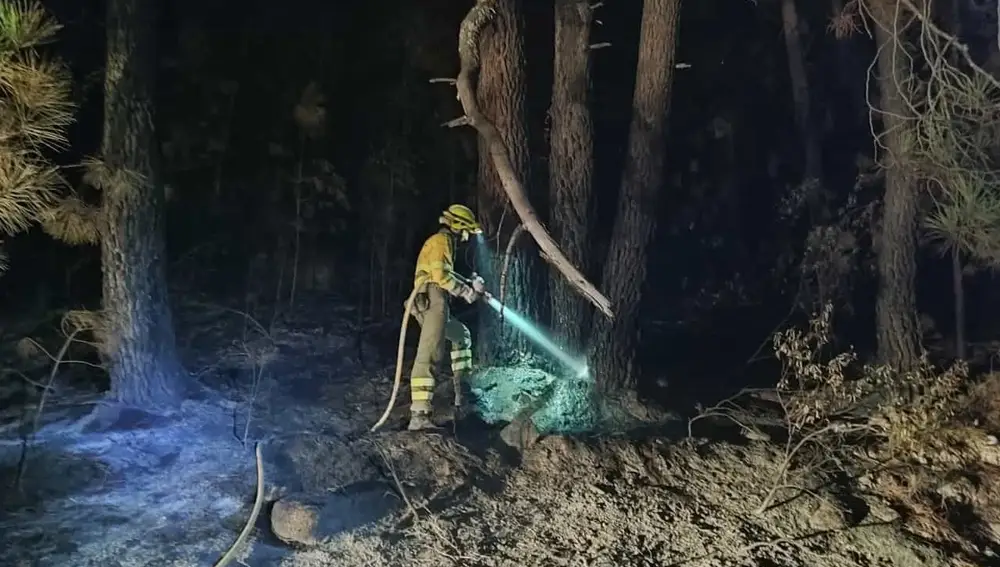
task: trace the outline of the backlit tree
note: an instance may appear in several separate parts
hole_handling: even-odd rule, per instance
[[[594,129],[589,107],[590,79],[590,29],[593,9],[588,2],[577,0],[555,0],[555,48],[553,89],[550,110],[550,156],[549,163],[551,224],[554,237],[571,262],[583,271],[587,271],[589,220],[588,216],[592,191]],[[553,328],[563,343],[572,351],[582,351],[585,330],[588,326],[590,306],[554,268],[550,279]]]
[[[637,376],[636,362],[641,291],[646,279],[648,249],[653,236],[659,209],[659,196],[665,182],[666,128],[671,91],[680,6],[680,0],[644,0],[628,150],[621,185],[611,243],[604,269],[601,289],[607,294],[615,309],[615,319],[595,318],[590,343],[590,370],[598,381],[598,386],[607,393],[627,392],[634,389]]]
[[[107,4],[107,54],[105,74],[104,129],[100,160],[90,163],[89,180],[101,190],[102,208],[101,246],[103,281],[103,304],[107,328],[106,362],[110,373],[112,394],[119,402],[146,408],[164,408],[176,404],[182,397],[184,372],[178,360],[166,285],[163,205],[165,200],[164,187],[157,175],[159,148],[154,132],[152,95],[154,91],[157,4],[140,0],[110,0]]]

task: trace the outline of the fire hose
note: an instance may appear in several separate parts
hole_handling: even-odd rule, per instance
[[[405,305],[398,340],[393,388],[386,409],[380,418],[369,431],[375,432],[385,423],[395,405],[401,382],[405,344],[405,339],[409,320],[412,313],[414,301],[421,287],[415,287],[407,299]],[[471,287],[477,276],[473,273],[473,278],[469,280],[455,274],[456,279]],[[478,293],[478,299],[493,299],[492,295],[484,290]]]

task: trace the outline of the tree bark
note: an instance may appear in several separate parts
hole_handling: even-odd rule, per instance
[[[107,345],[107,361],[110,374],[112,397],[126,404],[150,409],[174,407],[183,396],[184,374],[178,359],[166,285],[163,207],[165,198],[163,185],[157,177],[154,158],[159,155],[152,115],[155,72],[156,3],[142,0],[109,0],[107,7],[107,61],[105,81],[104,128],[102,151],[104,165],[119,182],[103,188],[102,211],[105,224],[101,239],[104,308],[111,344]]]
[[[875,32],[878,49],[878,84],[880,88],[883,154],[881,161],[885,171],[885,185],[881,226],[876,242],[877,264],[879,279],[876,308],[876,332],[879,361],[902,371],[913,368],[919,360],[915,293],[916,259],[917,196],[912,180],[907,173],[904,139],[909,111],[899,87],[910,73],[903,45],[891,30],[901,30],[903,22],[893,21],[899,17],[891,2],[875,0],[870,7],[876,21]]]
[[[794,104],[796,125],[799,130],[803,145],[804,159],[803,183],[809,183],[810,192],[807,196],[810,214],[814,221],[820,220],[824,205],[822,197],[822,143],[816,129],[812,127],[809,82],[799,28],[799,18],[794,0],[782,0],[781,7],[784,37]]]
[[[458,47],[461,66],[455,85],[465,115],[444,125],[451,127],[469,125],[475,128],[485,142],[506,194],[522,224],[539,246],[542,257],[562,273],[576,290],[608,318],[614,317],[610,302],[566,257],[541,223],[524,189],[523,183],[514,170],[509,151],[497,129],[480,111],[472,79],[480,69],[480,34],[490,26],[498,11],[499,0],[478,0],[460,24]]]
[[[593,125],[589,109],[590,76],[589,71],[590,49],[590,28],[593,15],[590,3],[585,0],[555,0],[555,36],[553,89],[550,111],[550,140],[549,181],[551,224],[554,237],[571,262],[585,272],[588,267],[589,206],[591,201],[593,169]],[[583,348],[584,332],[589,326],[590,313],[585,302],[561,276],[553,270],[550,279],[553,329],[563,345],[572,352],[580,352]]]
[[[670,100],[680,5],[680,0],[644,0],[628,153],[623,174],[616,218],[602,282],[615,308],[616,316],[613,321],[601,318],[594,321],[590,347],[590,368],[601,390],[607,393],[624,392],[634,389],[637,377],[636,357],[641,291],[646,279],[648,247],[653,237],[659,205],[659,194],[665,181],[666,126]]]
[[[964,360],[966,357],[966,321],[962,258],[961,253],[957,247],[951,250],[954,303],[955,333],[955,352],[957,360]]]
[[[492,3],[495,14],[491,26],[483,30],[479,44],[481,67],[476,93],[479,110],[496,129],[506,149],[515,176],[521,180],[530,180],[526,101],[527,85],[523,13],[521,0],[498,0]],[[508,202],[503,183],[494,164],[489,140],[481,136],[479,142],[478,187],[478,207],[485,234],[489,237],[499,236],[496,245],[489,245],[493,253],[477,259],[477,266],[490,288],[503,297],[507,306],[531,320],[538,320],[539,311],[533,297],[534,288],[532,271],[539,267],[534,255],[511,254],[504,290],[499,289],[502,263],[507,242],[519,224],[516,215],[508,211]],[[522,334],[501,323],[500,315],[484,306],[480,312],[479,359],[481,364],[506,364],[512,362],[516,353],[527,351],[528,343]]]

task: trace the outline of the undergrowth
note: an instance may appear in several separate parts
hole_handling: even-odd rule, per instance
[[[851,484],[887,501],[901,516],[903,527],[912,535],[977,557],[1000,543],[1000,447],[996,441],[1000,428],[1000,372],[971,377],[967,363],[960,361],[944,369],[933,365],[926,356],[909,372],[860,362],[854,351],[830,352],[832,307],[828,304],[804,329],[790,328],[774,334],[773,349],[782,366],[781,378],[771,391],[745,391],[693,418],[724,417],[738,424],[749,439],[775,440],[760,423],[760,412],[750,398],[767,403],[782,438],[782,452],[769,491],[756,509],[760,515],[798,493],[817,495],[837,479],[854,479]]]

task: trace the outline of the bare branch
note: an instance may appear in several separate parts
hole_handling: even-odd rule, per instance
[[[910,0],[900,0],[900,3],[913,13],[923,26],[937,38],[945,42],[944,49],[951,48],[955,49],[962,57],[965,63],[978,74],[991,83],[995,88],[1000,89],[1000,82],[995,77],[973,61],[969,52],[968,46],[961,43],[955,37],[934,24],[930,17],[920,9]]]
[[[601,42],[599,43],[593,44],[589,46],[590,51],[591,50],[595,50],[604,48],[612,46],[611,42]]]
[[[518,238],[524,233],[525,229],[524,224],[519,224],[512,233],[507,243],[499,285],[499,301],[502,305],[505,301],[506,283],[508,275],[511,257]],[[500,317],[500,324],[503,325],[503,321],[505,310],[501,310]]]
[[[471,125],[471,119],[466,116],[463,116],[449,121],[442,124],[443,127],[452,128],[463,126]]]

